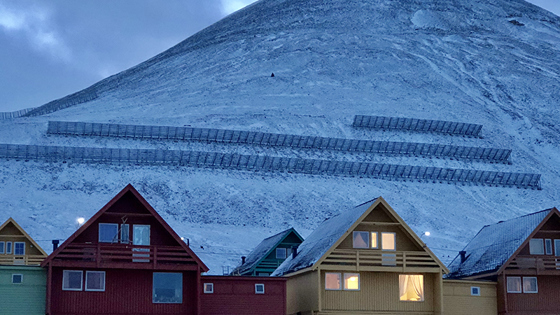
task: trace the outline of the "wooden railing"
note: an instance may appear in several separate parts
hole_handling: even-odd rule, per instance
[[[46,258],[46,256],[40,255],[18,255],[2,254],[4,255],[0,255],[0,265],[40,265],[42,261]]]
[[[558,270],[560,273],[560,257],[550,256],[541,257],[533,256],[526,256],[520,255],[515,258],[512,261],[507,267],[507,269],[536,269],[537,271],[554,270]]]
[[[121,244],[103,244],[70,244],[56,256],[55,261],[94,262],[98,265],[106,263],[145,263],[153,264],[154,267],[160,264],[190,264],[196,262],[181,246],[145,246]]]
[[[349,268],[357,270],[366,270],[370,269],[389,270],[392,268],[398,268],[400,272],[409,269],[422,269],[441,268],[433,258],[427,252],[417,251],[391,251],[369,250],[341,249],[335,249],[324,261],[322,266],[337,268],[341,267],[345,269]]]

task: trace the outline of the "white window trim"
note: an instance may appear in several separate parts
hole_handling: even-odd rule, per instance
[[[560,255],[560,239],[554,239],[554,252],[555,256],[559,257]]]
[[[343,283],[343,290],[346,291],[360,291],[361,289],[361,283],[360,274],[358,273],[344,273],[342,281]],[[357,275],[358,277],[358,289],[350,289],[346,288],[346,276],[348,275],[352,276],[353,275]]]
[[[213,283],[204,283],[203,287],[204,289],[204,293],[214,293],[214,287]],[[210,288],[210,290],[207,290],[207,286],[211,287]]]
[[[522,293],[523,285],[523,281],[522,283],[521,277],[506,277],[506,289],[507,293]],[[519,279],[521,290],[519,291],[510,291],[509,288],[508,283],[509,279]]]
[[[130,225],[128,224],[122,224],[120,225],[119,238],[119,242],[122,243],[128,244],[131,242],[130,239]],[[127,233],[128,240],[125,240],[123,236],[123,232],[125,231],[125,226],[127,230],[128,235]]]
[[[534,238],[529,240],[529,247],[530,255],[544,255],[545,253],[545,248],[544,239],[538,238]],[[540,241],[540,245],[541,245],[539,249],[542,248],[542,253],[534,253],[533,249],[537,249],[535,247],[531,246],[531,242],[533,242],[534,241]]]
[[[553,248],[552,239],[545,239],[544,246],[545,254],[548,255],[553,255]],[[549,244],[549,246],[546,245]],[[550,252],[549,250],[550,248]]]
[[[105,290],[106,284],[106,272],[104,271],[86,271],[85,284],[85,291],[102,292],[106,291]],[[91,273],[102,273],[103,275],[103,288],[101,289],[88,289],[88,279],[87,275]]]
[[[255,284],[255,294],[265,294],[265,285],[263,284],[258,283],[260,284]],[[260,286],[262,286],[262,292],[259,292],[259,290],[257,288]]]
[[[370,247],[370,233],[367,231],[353,231],[352,236],[352,248],[361,249],[369,249]],[[366,237],[367,243],[366,247],[355,247],[354,243],[355,235],[358,233],[367,233],[368,235],[367,239]]]
[[[62,291],[82,291],[83,289],[83,271],[79,270],[63,270]],[[75,288],[65,288],[64,285],[65,281],[64,280],[66,276],[66,272],[74,272],[78,273],[79,271],[81,280],[80,283],[80,287],[79,289]]]
[[[6,248],[6,244],[5,244],[6,242],[5,241],[1,241],[0,244],[4,245],[1,247],[0,255],[1,254],[5,254]]]
[[[14,242],[13,245],[13,251],[14,255],[16,255],[20,256],[25,255],[26,250],[25,247],[25,242]],[[23,244],[23,253],[21,254],[16,254],[15,252],[16,248],[16,244]]]
[[[330,272],[326,272],[325,275],[325,290],[332,291],[338,291],[342,290],[343,284],[342,274],[340,273]],[[335,289],[327,288],[327,275],[330,274],[337,274],[339,277],[339,288]]]
[[[379,241],[379,232],[372,232],[370,233],[371,239],[370,238],[371,248],[373,249],[378,249],[380,248]],[[375,233],[376,245],[374,248],[373,243],[373,236]]]
[[[480,293],[480,287],[475,286],[471,286],[471,295],[474,296],[478,296],[482,295]],[[473,291],[473,290],[477,290],[479,292],[475,294]]]
[[[397,243],[396,237],[396,233],[394,232],[381,232],[381,249],[385,251],[396,251]],[[393,234],[394,236],[394,249],[387,249],[383,248],[383,234]]]
[[[185,293],[185,289],[183,285],[184,278],[182,273],[180,272],[153,272],[152,275],[152,303],[155,304],[183,304],[184,300],[183,298]],[[172,274],[179,275],[181,279],[181,293],[180,302],[155,302],[154,299],[154,292],[155,294],[154,286],[154,282],[156,275],[157,274]]]
[[[23,284],[23,274],[12,274],[12,284]],[[14,276],[21,276],[21,282],[17,283],[14,282]]]
[[[6,248],[5,253],[8,254],[12,254],[13,250],[13,246],[12,242],[8,242],[7,240],[5,247],[6,245]]]
[[[119,224],[115,223],[99,223],[98,228],[98,242],[101,243],[109,243],[109,244],[113,243],[118,243],[120,234],[119,231]],[[118,238],[113,241],[108,242],[106,241],[101,241],[101,236],[100,229],[102,225],[107,226],[116,226],[116,230],[117,232],[115,236]]]
[[[531,294],[538,293],[538,282],[537,277],[523,277],[522,285],[523,293],[529,293]],[[525,279],[535,279],[536,289],[536,291],[525,291],[524,284]]]
[[[286,259],[287,257],[287,249],[285,248],[276,248],[276,259]],[[278,252],[278,250],[282,250],[281,251],[283,250],[284,254],[284,257],[279,257]]]

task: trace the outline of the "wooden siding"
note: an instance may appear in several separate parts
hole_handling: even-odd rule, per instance
[[[201,299],[201,315],[219,315],[223,314],[234,315],[286,315],[286,278],[258,277],[251,277],[229,276],[225,277],[215,276],[202,276],[200,285]],[[203,287],[204,283],[213,283],[213,293],[204,293]],[[264,294],[255,294],[255,284],[264,284],[265,290]]]
[[[390,313],[409,312],[413,313],[417,312],[430,314],[434,314],[434,292],[437,282],[441,281],[438,274],[424,274],[424,290],[425,294],[424,301],[420,302],[410,302],[400,301],[399,294],[399,273],[393,273],[360,272],[360,285],[361,289],[358,291],[352,291],[336,290],[338,291],[325,290],[325,272],[321,271],[321,298],[323,311],[343,311],[350,315],[356,312],[386,312]]]
[[[106,288],[104,292],[79,291],[62,291],[62,276],[63,268],[53,268],[53,293],[51,303],[51,315],[74,314],[196,314],[197,306],[197,280],[195,272],[183,272],[183,300],[181,304],[156,304],[152,302],[152,287],[153,271],[143,270],[118,270],[114,269],[102,270],[106,272]],[[84,271],[93,269],[74,269]]]
[[[506,300],[500,308],[499,314],[514,314],[518,315],[539,314],[560,314],[560,302],[558,298],[560,295],[560,276],[540,276],[532,275],[537,277],[538,293],[506,293]],[[504,281],[507,281],[507,276],[516,276],[510,274],[503,277],[498,277],[498,285],[506,288]],[[507,304],[507,312],[504,308]]]
[[[39,249],[35,247],[19,229],[15,225],[10,222],[0,231],[0,242],[12,242],[12,254],[0,254],[0,265],[39,265],[46,257]],[[25,255],[14,255],[14,242],[25,242]]]
[[[319,283],[319,272],[315,271],[313,272],[309,272],[289,277],[287,283],[287,314],[295,314],[299,312],[304,313],[319,310],[319,293],[318,289]]]
[[[497,299],[496,282],[449,280],[443,280],[443,292],[444,314],[447,315],[470,315],[474,314],[479,315],[496,315],[498,312]],[[480,287],[480,296],[475,296],[471,295],[471,287]]]
[[[0,314],[5,315],[45,315],[46,286],[46,271],[42,268],[38,267],[18,266],[0,266]],[[23,274],[23,282],[20,284],[12,284],[12,274]]]

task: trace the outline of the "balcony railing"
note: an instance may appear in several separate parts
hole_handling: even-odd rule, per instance
[[[507,267],[507,269],[535,269],[538,271],[543,271],[558,270],[560,273],[560,257],[548,256],[542,257],[520,255],[515,258],[512,261]]]
[[[169,265],[181,265],[197,263],[181,246],[145,246],[121,244],[100,244],[70,244],[59,253],[54,260],[57,262],[78,262],[85,263],[89,262],[99,266],[110,264],[136,263],[139,264],[151,264],[155,267],[162,264]]]
[[[0,265],[40,265],[42,261],[46,258],[46,256],[40,255],[22,255],[2,254],[4,255],[0,255]]]
[[[324,261],[322,266],[338,268],[361,270],[385,270],[398,269],[399,271],[414,270],[428,270],[433,268],[437,269],[441,268],[437,262],[426,252],[418,251],[390,251],[368,250],[342,249],[335,249]]]

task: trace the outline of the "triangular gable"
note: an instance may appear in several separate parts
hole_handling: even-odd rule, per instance
[[[40,253],[46,257],[47,257],[47,253],[36,243],[32,237],[26,233],[26,232],[14,219],[10,217],[9,219],[0,226],[0,232],[6,228],[9,224],[11,224],[28,240],[36,249],[40,251]]]
[[[200,259],[181,239],[167,223],[130,183],[114,197],[102,208],[87,221],[52,253],[43,262],[41,266],[45,266],[50,262],[62,251],[78,237],[84,232],[105,213],[110,209],[128,193],[130,193],[142,204],[143,208],[147,210],[147,213],[153,216],[182,248],[193,258],[200,267],[202,271],[207,272],[209,269]]]

